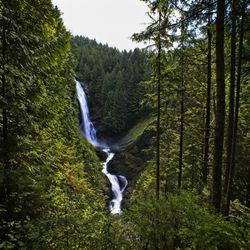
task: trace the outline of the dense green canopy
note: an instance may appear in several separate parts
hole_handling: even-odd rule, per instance
[[[146,60],[146,53],[144,53],[140,50],[136,49],[133,51],[120,51],[107,45],[98,44],[95,40],[91,40],[87,38],[76,36],[73,40],[73,50],[78,62],[77,64],[76,71],[77,77],[83,81],[87,85],[89,96],[91,109],[91,113],[94,114],[97,120],[97,126],[99,125],[101,130],[107,134],[112,135],[116,135],[130,128],[142,113],[141,103],[145,93],[143,86],[139,83],[148,79],[150,75],[150,67]]]
[[[142,0],[148,7],[151,22],[143,32],[134,34],[133,38],[140,41],[146,40],[151,42],[151,46],[146,50],[120,51],[82,36],[73,37],[65,28],[58,9],[52,5],[51,0],[0,0],[0,53],[1,57],[0,76],[0,249],[154,249],[170,250],[179,249],[244,250],[250,248],[250,118],[249,97],[250,91],[249,2],[245,0],[184,0],[158,1]],[[112,147],[117,151],[109,167],[114,172],[128,177],[129,182],[122,208],[124,212],[119,216],[110,216],[108,212],[109,187],[103,174],[100,158],[105,157],[90,145],[81,134],[79,126],[79,108],[75,91],[75,77],[82,81],[87,93],[91,116],[99,136],[118,139]]]

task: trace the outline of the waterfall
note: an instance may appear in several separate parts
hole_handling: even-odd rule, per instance
[[[80,125],[82,133],[91,144],[96,147],[100,146],[96,136],[96,131],[93,124],[90,119],[89,116],[89,112],[88,108],[86,95],[80,83],[77,80],[76,85],[77,96],[80,106],[81,116],[82,120]]]
[[[77,97],[80,105],[81,117],[81,122],[80,126],[83,134],[90,144],[91,144],[95,147],[100,149],[107,154],[107,158],[103,164],[103,168],[102,172],[106,175],[109,180],[111,184],[112,195],[112,199],[109,204],[109,209],[111,214],[121,214],[121,204],[123,197],[123,192],[128,184],[127,180],[124,176],[118,175],[114,175],[110,174],[107,170],[108,163],[111,161],[114,156],[114,153],[110,151],[110,149],[107,145],[97,139],[96,134],[96,130],[93,124],[90,119],[89,114],[89,110],[88,108],[86,95],[80,83],[81,82],[76,81],[76,87]]]

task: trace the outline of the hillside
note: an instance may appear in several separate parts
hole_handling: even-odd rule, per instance
[[[135,125],[123,136],[119,140],[118,138],[117,144],[112,145],[112,150],[116,153],[113,159],[110,163],[108,168],[110,173],[117,175],[123,175],[127,178],[129,185],[125,192],[125,197],[126,199],[130,198],[131,194],[135,187],[135,185],[138,180],[140,175],[145,169],[148,163],[147,161],[152,160],[154,156],[150,148],[154,146],[154,139],[155,133],[154,129],[155,125],[155,118],[152,114],[137,121]]]
[[[89,99],[91,117],[97,128],[98,136],[116,136],[127,131],[142,114],[145,110],[140,105],[143,99],[145,92],[142,82],[149,79],[151,70],[146,58],[146,53],[138,49],[128,52],[115,49],[84,37],[77,36],[73,38],[73,51],[77,59],[76,74],[79,80],[84,82]]]

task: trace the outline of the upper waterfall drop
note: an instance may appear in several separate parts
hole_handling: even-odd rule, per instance
[[[80,105],[81,117],[82,119],[80,127],[83,134],[89,142],[95,147],[101,148],[107,155],[106,161],[103,164],[103,168],[102,172],[106,175],[109,180],[111,184],[112,195],[112,199],[109,204],[110,214],[121,214],[121,204],[123,197],[123,192],[127,186],[128,183],[126,178],[123,176],[118,176],[110,174],[107,170],[108,163],[111,161],[114,156],[114,153],[110,152],[110,149],[103,142],[99,141],[96,135],[96,130],[93,124],[90,119],[89,115],[89,111],[87,103],[87,98],[85,93],[80,83],[80,82],[76,81],[76,85],[77,97]]]
[[[81,126],[81,130],[84,135],[89,142],[94,146],[97,147],[101,147],[101,143],[97,140],[95,127],[94,126],[90,119],[89,115],[89,111],[87,103],[87,98],[85,93],[81,85],[78,81],[76,81],[77,97],[80,104],[81,115],[82,119]]]

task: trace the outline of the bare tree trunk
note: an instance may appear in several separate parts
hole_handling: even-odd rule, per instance
[[[183,156],[183,144],[184,126],[184,65],[183,46],[183,39],[184,25],[182,22],[181,35],[181,47],[182,45],[181,52],[181,101],[180,120],[180,133],[179,152],[179,160],[178,171],[179,169],[178,178],[178,189],[181,189],[182,181],[182,174]]]
[[[3,71],[2,76],[2,97],[5,102],[6,92],[6,81],[5,72],[6,54],[6,31],[5,22],[3,19],[2,36],[2,59],[3,63],[2,68]],[[2,114],[2,120],[3,128],[2,126],[3,142],[3,148],[5,152],[7,140],[7,112],[6,107],[3,107]]]
[[[231,160],[233,135],[234,117],[234,109],[235,87],[235,78],[236,56],[236,1],[234,0],[232,2],[232,15],[231,13],[232,19],[231,41],[231,58],[230,79],[230,83],[229,104],[228,127],[227,132],[227,150],[225,172],[224,193],[225,203],[223,209],[223,214],[228,217],[229,209],[229,200],[228,202],[229,197],[228,192],[229,194],[229,181],[231,177]]]
[[[250,165],[248,168],[248,177],[247,181],[248,179],[247,183],[247,187],[246,198],[246,203],[245,201],[246,206],[250,208]]]
[[[180,135],[179,152],[179,165],[178,182],[178,186],[179,190],[181,188],[182,180],[182,174],[183,150],[183,143],[184,125],[184,78],[183,73],[184,75],[183,58],[182,60],[182,64],[181,75],[182,73],[181,79],[182,77],[181,84],[181,105],[180,122]]]
[[[0,196],[2,197],[0,199],[2,203],[6,198],[5,186],[6,172],[6,166],[8,161],[7,154],[8,154],[7,145],[8,132],[7,127],[8,127],[7,110],[5,106],[5,104],[3,104],[2,115],[2,134],[3,138],[2,145],[2,152],[3,168],[1,172],[2,172]],[[6,54],[6,25],[5,20],[3,20],[2,31],[2,81],[2,98],[5,103],[6,93],[6,78],[5,74]]]
[[[156,195],[157,199],[159,199],[160,191],[160,129],[161,109],[161,49],[162,51],[161,44],[161,10],[159,10],[159,17],[158,22],[159,20],[158,46],[157,65],[157,73],[158,77],[157,90],[157,143],[156,148],[157,146],[156,165]]]
[[[211,103],[211,53],[212,37],[211,26],[211,0],[209,0],[208,19],[208,25],[207,32],[208,44],[207,65],[207,90],[206,111],[205,131],[204,146],[204,159],[202,173],[202,179],[203,185],[207,185],[208,167],[208,162],[209,148],[210,128],[210,123]]]
[[[214,158],[213,181],[213,205],[216,211],[219,212],[221,207],[221,181],[222,165],[223,143],[224,137],[225,115],[225,74],[224,69],[225,71],[224,60],[224,18],[225,4],[225,0],[217,0],[217,8],[216,31],[216,80],[217,84],[216,89],[217,89],[216,98],[216,117],[215,140]]]
[[[237,141],[238,121],[239,112],[240,100],[241,77],[242,59],[243,42],[244,32],[245,19],[246,3],[247,1],[243,1],[242,6],[241,16],[242,16],[240,31],[239,49],[238,56],[238,63],[237,74],[236,89],[235,110],[235,116],[234,120],[232,150],[231,155],[232,153],[231,160],[231,170],[228,187],[228,192],[227,203],[228,211],[230,206],[230,201],[232,197],[233,179],[234,179],[235,163],[236,147]]]

